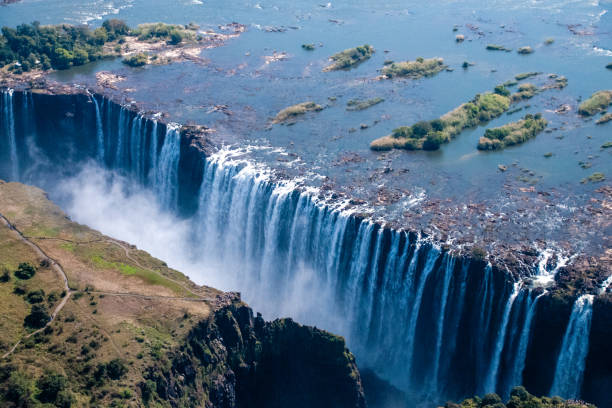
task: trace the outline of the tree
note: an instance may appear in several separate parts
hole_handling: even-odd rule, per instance
[[[52,60],[53,65],[59,69],[65,69],[69,68],[72,62],[74,55],[67,50],[60,47],[55,49],[54,54]]]
[[[56,373],[48,371],[39,378],[36,383],[37,387],[40,391],[37,397],[41,402],[46,403],[53,403],[58,399],[58,394],[66,388],[66,379],[63,375]]]
[[[0,282],[3,283],[9,282],[11,278],[10,275],[9,270],[5,267],[1,267],[0,270]]]
[[[89,60],[89,55],[87,51],[84,49],[78,47],[74,49],[73,54],[74,54],[73,61],[73,65],[77,66],[86,64]]]
[[[14,403],[18,407],[27,407],[33,404],[33,382],[25,374],[19,371],[15,371],[11,374],[6,386],[4,397],[6,400]]]
[[[128,370],[123,361],[119,359],[114,359],[106,364],[106,372],[109,378],[114,380],[118,380],[126,374]]]
[[[24,326],[37,329],[44,327],[50,319],[46,306],[38,304],[32,305],[31,313],[25,317],[24,322]]]
[[[20,263],[17,269],[14,273],[15,276],[19,279],[26,280],[30,279],[35,275],[36,271],[35,267],[29,263]]]

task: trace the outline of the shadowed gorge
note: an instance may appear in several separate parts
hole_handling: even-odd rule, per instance
[[[513,386],[521,384],[538,396],[556,392],[566,398],[584,398],[597,403],[605,403],[610,361],[604,342],[609,338],[610,294],[577,296],[583,293],[597,294],[601,289],[587,285],[565,289],[530,286],[530,280],[555,279],[573,272],[565,260],[540,254],[534,266],[510,271],[484,261],[479,253],[461,253],[420,233],[386,228],[296,186],[241,156],[241,150],[215,147],[207,138],[206,129],[170,124],[137,113],[100,96],[83,93],[54,95],[7,91],[2,94],[2,142],[15,148],[3,149],[0,176],[45,187],[79,222],[93,222],[73,205],[85,189],[65,190],[80,184],[56,182],[73,178],[92,166],[99,175],[107,171],[148,193],[162,212],[173,214],[183,232],[180,252],[166,259],[171,265],[183,257],[196,266],[184,270],[192,279],[225,289],[240,290],[244,299],[267,317],[289,315],[306,324],[314,324],[344,336],[359,365],[368,368],[416,400],[460,399],[466,396],[496,392],[507,398]],[[259,333],[256,319],[254,329],[258,336],[273,336],[275,325]],[[110,191],[101,186],[99,196],[86,197],[97,202]],[[145,237],[138,245],[144,247],[156,237]]]

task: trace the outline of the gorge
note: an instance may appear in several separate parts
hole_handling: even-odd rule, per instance
[[[34,184],[45,189],[78,221],[106,231],[76,205],[85,189],[68,190],[78,184],[64,182],[88,174],[97,193],[79,203],[94,207],[118,180],[137,187],[157,202],[151,204],[162,214],[170,214],[180,228],[178,251],[165,257],[148,250],[170,263],[186,262],[184,270],[191,278],[227,290],[239,290],[247,303],[268,318],[288,316],[344,336],[360,367],[371,368],[377,375],[409,394],[412,401],[436,403],[495,391],[506,398],[514,385],[523,385],[533,394],[580,398],[607,408],[612,380],[609,340],[612,331],[612,301],[606,280],[597,287],[585,285],[564,291],[537,283],[581,273],[569,260],[545,252],[530,255],[538,262],[516,266],[490,261],[476,249],[464,251],[419,231],[394,229],[353,209],[330,192],[308,189],[244,157],[240,148],[214,145],[204,127],[167,123],[157,114],[139,111],[82,88],[56,94],[26,90],[3,90],[1,101],[0,139],[6,148],[0,149],[0,179]],[[146,249],[157,237],[146,236],[136,243]],[[207,270],[224,271],[212,275]]]

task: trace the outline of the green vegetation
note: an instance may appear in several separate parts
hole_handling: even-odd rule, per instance
[[[525,388],[521,386],[517,386],[512,389],[509,400],[504,404],[499,396],[494,393],[487,394],[481,398],[477,396],[467,399],[458,404],[450,402],[445,404],[445,408],[482,408],[486,407],[493,408],[554,408],[560,407],[567,408],[596,408],[592,405],[579,401],[564,400],[559,397],[536,397],[527,392]]]
[[[598,172],[596,172],[584,179],[582,179],[581,183],[594,182],[601,182],[605,180],[605,176],[604,173]]]
[[[554,38],[547,38],[544,42],[545,45],[551,45],[555,42]]]
[[[122,62],[123,63],[131,67],[141,67],[147,64],[148,62],[148,55],[144,53],[138,53],[123,59]]]
[[[499,116],[509,109],[511,98],[497,93],[486,93],[481,95],[477,95],[473,100],[458,107],[439,118],[428,122],[426,121],[419,122],[411,126],[406,126],[394,129],[391,135],[373,141],[370,146],[372,150],[389,150],[393,148],[401,148],[411,150],[437,150],[442,143],[447,143],[465,129],[485,123]]]
[[[65,24],[54,26],[43,26],[36,22],[29,24],[21,24],[15,28],[3,27],[0,39],[0,66],[12,64],[9,69],[16,73],[26,72],[32,69],[64,69],[97,60],[104,56],[103,45],[108,42],[116,40],[129,33],[129,29],[125,23],[119,20],[106,20],[101,27],[94,30],[81,26],[77,27]]]
[[[534,85],[529,83],[520,84],[517,92],[512,95],[512,102],[515,103],[528,99],[532,98],[538,92],[538,88]]]
[[[348,69],[370,58],[375,51],[374,48],[367,44],[353,48],[347,49],[331,56],[330,59],[334,62],[322,70],[326,72],[336,70]]]
[[[301,48],[302,47],[305,50],[309,51],[313,51],[315,48],[315,44],[302,44]]]
[[[602,145],[601,148],[605,149],[610,148],[612,148],[612,141],[608,142],[607,142]]]
[[[14,274],[18,279],[25,280],[31,279],[35,274],[36,272],[36,268],[32,265],[29,263],[20,263],[17,269],[18,270],[15,270]]]
[[[519,81],[523,80],[530,77],[536,76],[542,73],[538,72],[527,72],[525,73],[517,74],[515,77],[516,80]]]
[[[380,103],[384,102],[383,98],[378,97],[373,99],[361,100],[355,99],[347,101],[347,111],[359,111],[367,109],[371,107]]]
[[[612,63],[610,63],[606,65],[606,68],[612,70]]]
[[[607,113],[603,115],[596,121],[596,124],[600,125],[612,121],[612,113]]]
[[[319,105],[312,101],[308,101],[288,107],[280,111],[273,120],[272,123],[276,124],[283,123],[293,123],[296,119],[298,117],[308,112],[313,112],[320,111],[323,109],[321,105]]]
[[[385,66],[382,70],[382,75],[388,78],[401,77],[416,79],[423,77],[428,77],[433,76],[445,69],[447,67],[442,58],[435,58],[425,59],[420,57],[413,61],[395,62]]]
[[[36,304],[32,306],[30,314],[25,317],[24,322],[24,326],[35,329],[41,328],[45,326],[50,319],[48,311],[45,305]]]
[[[595,93],[589,98],[580,104],[578,109],[578,113],[583,116],[592,116],[599,112],[606,110],[612,103],[612,90],[603,90]]]
[[[496,51],[503,51],[508,52],[513,51],[501,45],[495,44],[488,44],[486,47],[487,50]]]
[[[502,149],[508,146],[515,145],[523,143],[529,139],[536,137],[536,135],[545,129],[547,122],[540,114],[533,115],[529,114],[522,119],[516,122],[512,123],[496,128],[486,130],[484,136],[480,138],[477,147],[480,150],[497,150]]]
[[[516,51],[520,54],[524,54],[522,55],[529,54],[530,54],[534,52],[533,48],[529,46],[523,46],[525,47],[521,47]]]
[[[145,41],[156,42],[161,40],[169,42],[167,44],[175,45],[180,43],[184,40],[194,40],[196,36],[196,26],[188,25],[189,26],[167,24],[163,23],[149,23],[140,25],[130,34],[138,37],[138,40]]]

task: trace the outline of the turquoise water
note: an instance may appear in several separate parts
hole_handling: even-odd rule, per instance
[[[396,209],[398,216],[418,192],[433,200],[450,198],[453,203],[482,202],[499,209],[509,203],[499,199],[520,194],[518,189],[533,186],[539,191],[552,192],[552,201],[572,207],[584,204],[601,184],[581,184],[580,180],[597,171],[612,175],[611,151],[599,147],[612,139],[612,123],[596,127],[593,120],[584,120],[575,115],[579,100],[598,90],[612,88],[612,71],[604,68],[612,59],[611,2],[555,0],[541,1],[463,1],[402,2],[348,1],[323,2],[299,1],[86,1],[78,3],[56,0],[28,0],[0,9],[0,26],[36,20],[46,23],[75,22],[99,25],[103,18],[121,18],[133,25],[144,22],[196,23],[207,29],[234,21],[247,25],[247,32],[222,47],[203,51],[207,65],[187,63],[132,69],[123,66],[117,61],[106,61],[55,75],[62,81],[93,83],[92,72],[109,69],[129,76],[121,86],[125,96],[142,102],[147,109],[170,112],[172,120],[183,122],[194,121],[217,129],[216,138],[231,143],[269,146],[275,153],[260,149],[252,155],[289,175],[320,174],[339,189],[374,201],[380,189],[402,196],[400,201],[384,210]],[[523,82],[543,83],[550,72],[568,77],[570,85],[562,90],[550,90],[518,105],[530,107],[490,122],[486,127],[496,127],[520,118],[525,114],[543,112],[551,130],[524,144],[497,152],[478,152],[475,146],[485,127],[468,130],[437,152],[370,152],[370,141],[390,133],[395,127],[434,118],[521,72],[540,71],[544,75]],[[454,71],[419,80],[374,81],[385,60],[413,60],[418,57],[442,57]],[[367,42],[378,50],[372,58],[351,71],[321,73],[331,53]],[[320,113],[310,114],[293,126],[269,126],[269,121],[281,108],[310,99],[327,107]],[[386,101],[362,112],[346,112],[346,102],[352,98],[382,97]],[[536,50],[532,55],[486,51],[489,42],[515,49],[528,44]],[[287,52],[287,59],[267,64],[263,58],[276,52]],[[232,115],[209,111],[216,105],[227,105]],[[573,108],[566,114],[557,114],[553,111],[565,103]],[[312,53],[301,49],[303,43],[318,44]],[[454,39],[456,34],[466,35],[466,41],[458,45]],[[465,60],[476,64],[465,71],[461,66]],[[497,171],[498,163],[510,167],[506,173]],[[556,41],[550,46],[543,43],[549,36]],[[360,124],[368,124],[368,129],[359,130]],[[525,173],[530,181],[518,180]],[[591,163],[585,170],[579,162]]]

